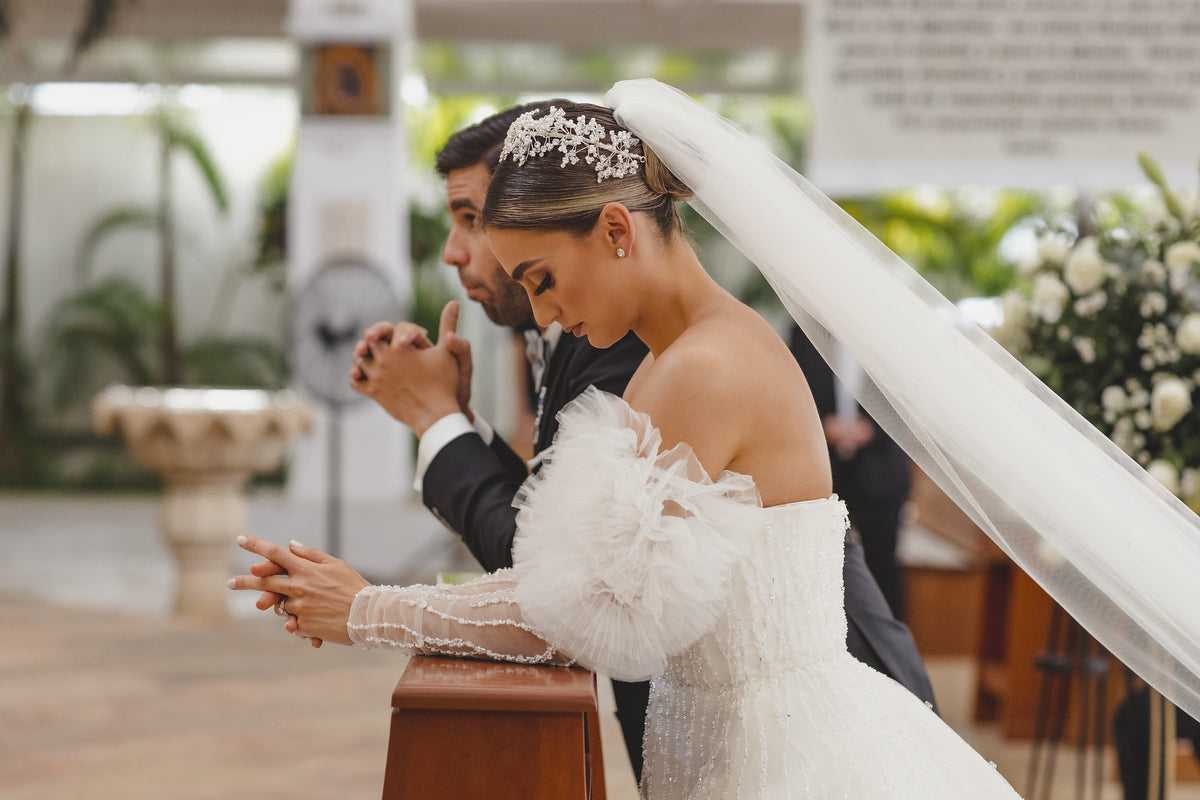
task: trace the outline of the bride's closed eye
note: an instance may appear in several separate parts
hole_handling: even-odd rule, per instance
[[[544,292],[553,287],[554,283],[553,278],[548,272],[535,289],[534,294],[536,296],[543,294]]]

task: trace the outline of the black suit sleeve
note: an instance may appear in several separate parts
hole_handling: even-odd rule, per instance
[[[423,480],[423,502],[440,520],[458,534],[473,555],[486,570],[491,571],[512,566],[512,544],[516,528],[516,509],[511,506],[517,490],[527,476],[525,464],[498,435],[489,447],[476,433],[468,433],[451,440],[431,461]]]
[[[422,487],[423,503],[445,524],[458,534],[479,563],[488,571],[512,566],[512,545],[516,530],[516,510],[512,506],[516,493],[528,474],[524,463],[500,437],[494,437],[490,447],[475,433],[467,433],[451,441],[434,457],[425,474]],[[562,352],[563,360],[551,361],[558,372],[552,378],[557,390],[548,397],[545,412],[549,430],[544,442],[549,443],[557,427],[554,415],[590,385],[620,395],[647,350],[632,334],[608,350],[597,350],[575,340]]]

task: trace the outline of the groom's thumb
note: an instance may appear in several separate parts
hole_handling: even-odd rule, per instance
[[[455,334],[459,315],[459,303],[456,301],[449,301],[443,309],[440,317],[438,343],[442,344],[446,341],[444,337],[448,334]]]

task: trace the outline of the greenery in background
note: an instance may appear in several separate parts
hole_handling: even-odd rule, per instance
[[[1175,494],[1200,508],[1200,417],[1191,411],[1200,401],[1200,210],[1195,201],[1187,202],[1168,187],[1159,167],[1143,155],[1142,168],[1160,191],[1161,207],[1147,211],[1123,196],[1107,198],[1096,206],[1095,235],[1078,236],[1072,231],[1051,231],[1043,236],[1036,251],[1020,263],[1021,284],[1004,295],[1004,323],[996,332],[997,338],[1045,383]]]
[[[150,231],[159,243],[159,296],[152,299],[130,280],[117,276],[89,286],[61,300],[49,316],[47,363],[52,365],[53,397],[59,408],[83,401],[113,378],[134,384],[240,386],[280,389],[288,380],[285,360],[279,346],[267,339],[231,336],[221,333],[239,281],[260,271],[275,271],[282,274],[281,262],[272,251],[261,251],[251,266],[232,265],[219,282],[210,330],[196,341],[180,344],[176,326],[176,285],[180,237],[173,205],[171,176],[176,155],[183,155],[196,167],[215,207],[223,216],[229,208],[225,182],[203,140],[182,122],[181,115],[161,109],[152,118],[160,153],[159,180],[154,207],[120,207],[102,215],[83,237],[76,275],[87,283],[100,245],[112,235],[129,229]],[[279,209],[277,167],[268,172],[264,189],[263,227],[278,225],[273,216]]]
[[[22,270],[21,233],[23,224],[26,153],[33,114],[31,103],[32,86],[10,86],[8,94],[13,103],[11,114],[13,121],[10,137],[8,208],[5,233],[6,249],[4,263],[5,296],[0,315],[0,485],[38,485],[43,479],[46,461],[38,440],[32,399],[33,383],[28,356],[20,337],[22,320],[21,287]],[[72,39],[62,73],[65,78],[74,71],[83,55],[107,32],[124,0],[88,0],[79,26]],[[0,59],[11,65],[21,63],[25,57],[16,27],[21,0],[0,0]]]
[[[225,182],[204,142],[184,121],[179,111],[171,109],[165,101],[150,119],[158,144],[158,169],[156,195],[153,206],[121,207],[108,212],[95,222],[84,238],[77,271],[86,279],[98,245],[113,234],[130,228],[150,230],[156,236],[158,245],[158,292],[156,317],[152,322],[158,339],[158,359],[153,382],[162,385],[177,385],[183,382],[183,371],[179,354],[180,345],[177,328],[177,270],[179,239],[174,204],[174,165],[177,155],[185,156],[200,175],[214,205],[223,217],[228,214],[229,203]]]
[[[1036,227],[1042,224],[1050,212],[1045,197],[1032,192],[1004,191],[982,193],[970,190],[942,191],[905,190],[891,192],[877,197],[841,201],[840,206],[892,250],[916,269],[943,294],[956,301],[966,297],[997,296],[1013,285],[1015,278],[1015,260],[1002,251],[1002,244],[1011,233],[1023,226]]]

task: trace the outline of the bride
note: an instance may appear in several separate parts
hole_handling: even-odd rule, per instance
[[[633,330],[651,351],[621,399],[591,389],[561,412],[559,434],[540,473],[527,481],[519,496],[514,566],[461,587],[372,587],[344,563],[310,547],[283,548],[248,536],[241,545],[279,565],[287,575],[237,576],[230,586],[285,594],[290,629],[312,640],[536,663],[579,663],[619,679],[652,678],[642,791],[649,798],[788,797],[1015,798],[1000,775],[915,697],[846,653],[840,582],[845,509],[831,493],[827,451],[808,386],[786,347],[763,320],[720,288],[700,266],[681,229],[674,203],[696,194],[709,215],[758,263],[815,344],[827,347],[836,336],[850,348],[878,387],[862,401],[971,515],[1083,622],[1111,649],[1184,706],[1197,696],[1194,600],[1140,585],[1138,569],[1161,568],[1168,582],[1199,566],[1194,522],[979,335],[947,312],[948,305],[741,133],[660,83],[619,83],[607,98],[617,112],[597,106],[545,107],[513,124],[483,212],[490,245],[507,272],[527,289],[536,317],[604,348]],[[1132,521],[1167,526],[1153,535],[1166,549],[1122,547]]]

